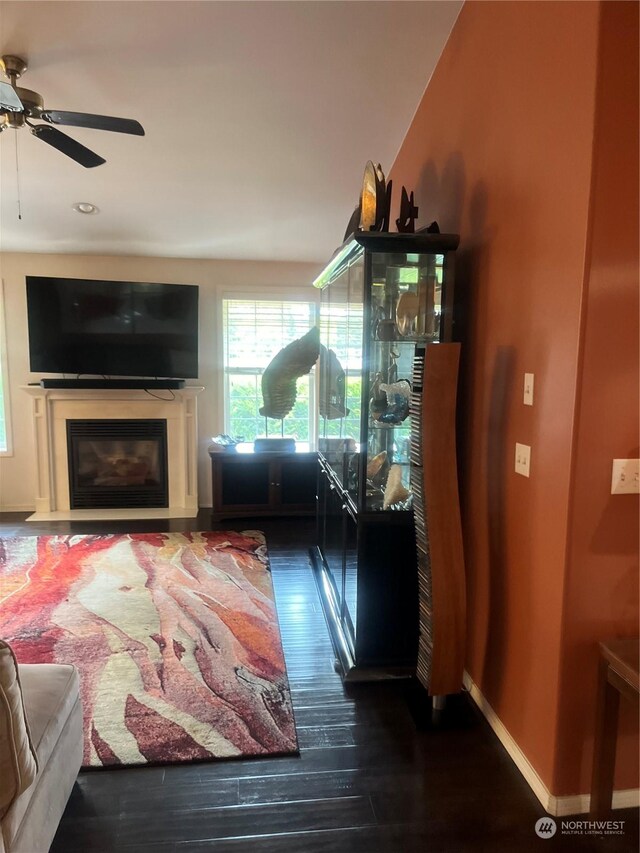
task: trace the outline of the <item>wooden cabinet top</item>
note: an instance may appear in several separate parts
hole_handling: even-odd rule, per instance
[[[209,450],[209,455],[213,461],[241,463],[248,463],[258,461],[262,461],[267,462],[272,460],[285,459],[299,459],[302,461],[308,461],[318,459],[317,451],[312,451],[308,449],[308,445],[304,444],[292,451],[255,451],[252,444],[248,443],[246,444],[239,444],[235,448],[227,450]]]

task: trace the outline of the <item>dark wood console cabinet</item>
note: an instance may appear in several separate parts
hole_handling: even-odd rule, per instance
[[[219,521],[224,518],[268,516],[315,515],[317,452],[266,452],[210,451],[212,474],[213,521]]]

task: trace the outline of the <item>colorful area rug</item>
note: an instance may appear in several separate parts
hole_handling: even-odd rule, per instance
[[[258,531],[19,537],[0,539],[0,635],[12,645],[20,663],[62,662],[75,664],[80,672],[85,732],[84,766],[95,766],[177,762],[296,752],[297,741],[264,538]]]

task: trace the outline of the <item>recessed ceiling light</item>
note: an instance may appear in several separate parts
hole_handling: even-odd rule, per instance
[[[99,208],[91,203],[87,202],[79,202],[72,205],[74,211],[82,214],[89,215],[95,214],[99,213]]]

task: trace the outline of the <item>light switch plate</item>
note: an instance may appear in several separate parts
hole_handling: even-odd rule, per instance
[[[525,405],[533,406],[534,381],[534,373],[524,373],[524,388],[523,401]]]
[[[530,463],[531,447],[520,443],[516,443],[515,448],[515,472],[523,476],[528,477],[530,476]]]
[[[614,459],[612,469],[611,494],[638,494],[640,491],[640,459]]]

